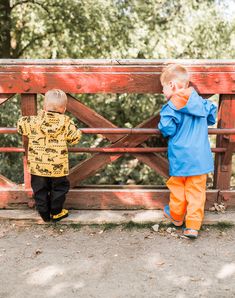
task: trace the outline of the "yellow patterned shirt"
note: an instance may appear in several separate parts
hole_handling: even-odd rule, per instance
[[[28,148],[28,167],[31,174],[40,176],[55,177],[67,176],[69,172],[68,157],[68,151],[67,144],[72,145],[78,143],[81,137],[81,131],[76,128],[72,120],[68,116],[56,112],[46,111],[42,111],[36,116],[24,116],[19,119],[17,125],[18,132],[23,135],[28,137],[29,141]]]

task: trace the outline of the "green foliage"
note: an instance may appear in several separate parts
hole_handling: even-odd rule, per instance
[[[19,58],[161,58],[234,58],[235,23],[234,18],[230,13],[234,1],[204,0],[150,0],[146,1],[136,0],[85,0],[30,0],[26,1],[12,0],[3,0],[1,5],[0,22],[2,31],[6,33],[6,23],[10,31],[11,41],[10,57]],[[5,38],[2,42],[6,43],[7,33]],[[7,22],[7,15],[10,21]]]
[[[164,59],[169,58],[235,58],[234,46],[235,34],[235,19],[232,10],[233,1],[227,0],[132,0],[69,0],[0,0],[0,57],[6,58],[132,58]],[[91,95],[77,95],[77,98],[120,127],[133,127],[158,112],[163,102],[163,97],[158,95],[128,94],[121,94]],[[133,158],[124,156],[83,183],[116,184],[155,184],[164,183],[163,179],[147,166],[142,164]],[[22,163],[18,153],[1,154],[0,165],[0,172],[15,181],[20,182],[23,178]],[[15,97],[0,107],[0,127],[14,127],[19,116],[19,98]],[[84,136],[80,146],[104,146],[110,143],[99,136]],[[21,138],[15,135],[4,136],[0,134],[0,146],[20,146]],[[70,154],[71,166],[85,159],[89,155],[83,154]],[[147,144],[153,146],[158,140],[151,139]],[[83,127],[82,123],[76,122],[79,126]]]
[[[22,158],[23,154],[15,153],[0,153],[0,173],[12,179],[17,182],[22,182],[23,176],[23,169]],[[0,106],[0,127],[16,127],[16,122],[20,115],[19,96],[15,96],[7,101],[7,102]],[[17,147],[22,145],[21,138],[16,134],[8,134],[4,135],[0,134],[0,147]]]
[[[88,0],[84,1],[50,0],[36,1],[12,1],[12,18],[13,28],[12,32],[13,48],[14,57],[31,58],[38,58],[38,54],[42,58],[101,58],[110,57],[111,52],[120,55],[120,51],[124,51],[128,46],[130,37],[128,31],[131,25],[129,21],[129,16],[125,13],[126,1],[101,0],[97,1]]]

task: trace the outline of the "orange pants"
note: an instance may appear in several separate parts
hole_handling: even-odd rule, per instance
[[[204,214],[204,209],[206,197],[206,187],[207,173],[202,175],[185,177],[179,177],[173,176],[168,180],[166,184],[170,191],[170,200],[169,205],[170,209],[170,213],[173,219],[178,220],[184,220],[185,217],[186,228],[189,228],[199,230],[201,226]]]

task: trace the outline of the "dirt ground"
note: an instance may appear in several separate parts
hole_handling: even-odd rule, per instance
[[[129,297],[145,298],[158,297],[174,297],[178,298],[191,297],[235,297],[235,227],[224,228],[205,227],[197,240],[192,240],[181,238],[181,230],[169,231],[168,227],[161,227],[157,233],[148,227],[124,226],[113,227],[109,226],[89,226],[81,227],[73,225],[67,226],[62,225],[46,226],[20,226],[11,222],[2,222],[0,226],[0,298],[15,297],[25,298],[50,297],[100,297],[104,298]]]

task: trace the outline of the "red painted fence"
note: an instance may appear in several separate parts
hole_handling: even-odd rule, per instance
[[[104,135],[111,143],[110,147],[100,148],[69,148],[74,152],[89,152],[94,153],[91,157],[72,168],[69,175],[71,186],[67,201],[67,207],[83,209],[135,209],[139,208],[150,209],[162,208],[169,198],[169,192],[165,187],[143,186],[87,186],[79,187],[80,182],[94,174],[108,164],[116,160],[125,153],[133,154],[140,161],[148,165],[161,175],[168,178],[168,161],[158,153],[167,151],[167,147],[155,148],[143,147],[142,143],[154,134],[161,135],[155,128],[160,115],[153,116],[132,129],[118,128],[111,122],[73,97],[70,93],[161,93],[162,89],[159,80],[160,73],[165,65],[172,62],[181,63],[187,68],[191,76],[191,82],[197,91],[207,97],[214,94],[220,94],[219,105],[218,123],[216,129],[209,129],[209,134],[217,134],[216,147],[211,149],[215,153],[215,169],[213,189],[207,189],[207,208],[218,202],[222,201],[229,207],[235,207],[235,190],[231,190],[230,183],[232,168],[232,155],[235,151],[235,60],[103,60],[0,60],[0,105],[9,100],[15,94],[21,94],[21,109],[23,115],[35,115],[37,111],[37,94],[42,94],[52,88],[61,88],[68,94],[68,105],[67,110],[90,128],[83,128],[83,133]],[[17,204],[25,204],[32,205],[30,183],[30,176],[27,172],[26,158],[24,155],[24,185],[17,185],[0,175],[0,208],[7,208]],[[24,152],[27,148],[27,139],[24,139],[24,148],[0,148],[0,152]],[[16,128],[0,128],[0,135],[16,133]]]

